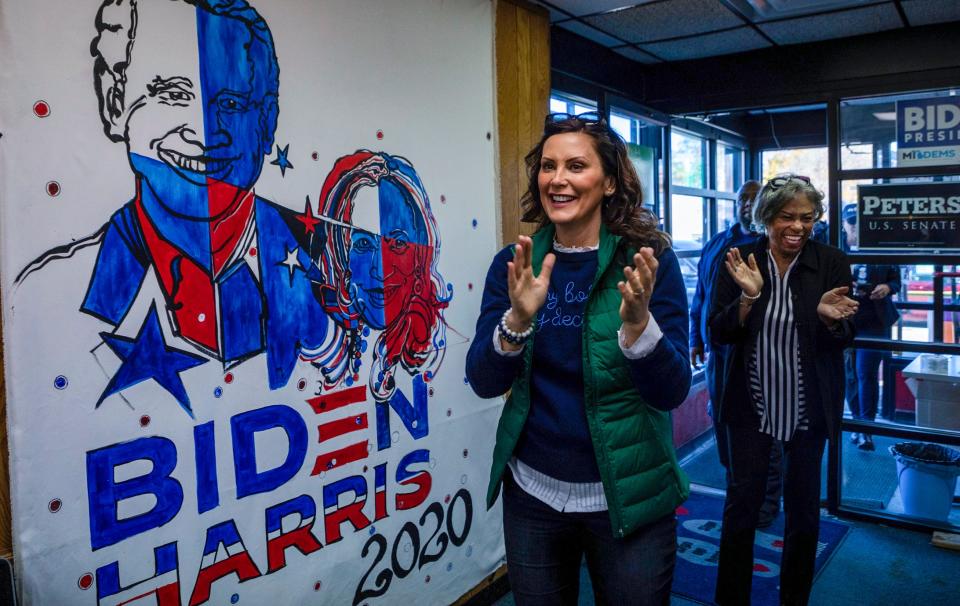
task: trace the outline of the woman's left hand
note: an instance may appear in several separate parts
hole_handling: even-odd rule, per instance
[[[654,287],[655,278],[659,263],[655,257],[651,247],[643,247],[633,256],[634,267],[626,266],[623,271],[625,280],[618,283],[618,288],[621,294],[621,303],[619,312],[623,327],[626,342],[629,347],[644,332],[649,320],[649,303]]]
[[[817,307],[817,312],[821,320],[829,326],[840,320],[853,316],[856,312],[858,308],[858,302],[846,296],[850,287],[840,287],[828,291],[823,294]]]

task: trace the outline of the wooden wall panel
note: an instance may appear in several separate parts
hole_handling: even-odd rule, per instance
[[[543,119],[549,108],[550,76],[550,35],[549,14],[544,8],[528,4],[520,0],[496,0],[495,44],[498,133],[498,164],[500,177],[501,243],[513,242],[520,233],[532,233],[533,225],[521,223],[519,201],[526,188],[526,175],[523,158],[541,136]]]
[[[525,155],[538,141],[542,131],[543,119],[549,108],[550,77],[549,14],[546,9],[518,0],[495,0],[495,56],[497,108],[499,200],[501,226],[500,237],[501,244],[514,242],[520,233],[531,234],[534,226],[520,222],[520,199],[526,187]],[[505,564],[456,602],[456,606],[466,603],[506,575]]]

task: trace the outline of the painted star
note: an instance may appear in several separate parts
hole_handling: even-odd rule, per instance
[[[285,171],[287,168],[292,169],[295,168],[288,159],[288,155],[289,143],[282,150],[278,143],[276,146],[276,159],[272,160],[269,164],[280,166],[282,177],[285,177]]]
[[[188,395],[178,373],[206,363],[207,359],[191,353],[171,348],[164,341],[155,303],[151,308],[135,339],[105,332],[99,335],[115,354],[122,359],[122,364],[110,381],[96,404],[96,408],[109,396],[144,381],[152,379],[174,396],[182,408],[193,418],[193,414]]]
[[[309,196],[306,197],[304,214],[298,215],[294,215],[296,219],[301,222],[304,226],[305,233],[316,233],[316,226],[323,221],[316,217],[312,212]]]
[[[288,251],[285,260],[279,263],[279,265],[283,265],[287,267],[289,271],[289,275],[291,286],[293,282],[293,276],[296,269],[304,270],[305,271],[298,258],[299,248],[295,248],[292,250]]]

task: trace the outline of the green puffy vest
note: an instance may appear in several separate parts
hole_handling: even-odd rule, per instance
[[[632,385],[625,358],[619,347],[617,333],[621,323],[619,316],[620,294],[616,285],[622,278],[622,268],[632,256],[619,237],[601,227],[598,270],[586,307],[583,328],[583,363],[586,415],[615,535],[621,537],[644,525],[670,514],[689,496],[689,481],[679,467],[674,449],[670,414],[647,405]],[[487,497],[488,508],[496,501],[504,473],[526,422],[530,405],[530,379],[533,345],[532,338],[525,347],[523,369],[515,381],[499,420]],[[533,265],[535,273],[539,273],[543,258],[551,251],[555,231],[552,225],[546,225],[533,236]]]

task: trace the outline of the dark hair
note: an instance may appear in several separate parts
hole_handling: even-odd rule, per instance
[[[521,199],[522,221],[536,223],[539,229],[550,222],[542,206],[538,183],[543,148],[547,139],[556,134],[581,132],[589,136],[600,159],[605,176],[613,176],[615,181],[615,193],[603,198],[601,209],[602,223],[613,233],[624,237],[632,246],[650,246],[657,256],[671,245],[670,235],[658,229],[659,220],[649,209],[643,206],[641,184],[631,161],[628,156],[626,146],[621,137],[608,126],[605,121],[593,122],[572,117],[565,120],[548,123],[539,142],[525,157],[528,179],[528,188]]]

